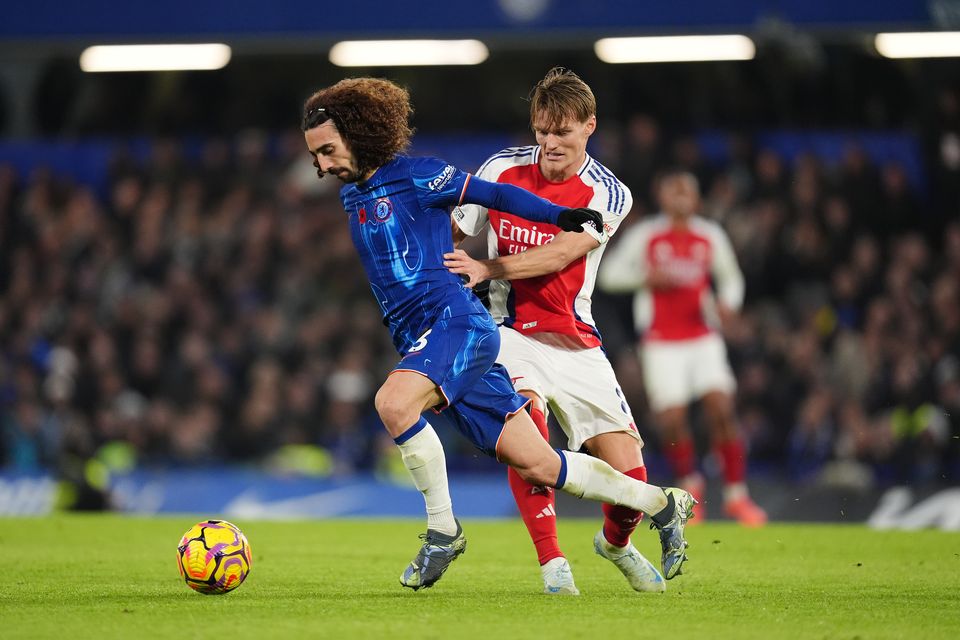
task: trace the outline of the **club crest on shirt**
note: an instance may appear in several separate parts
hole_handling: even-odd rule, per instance
[[[378,222],[384,222],[390,218],[393,212],[393,206],[389,198],[379,198],[377,202],[374,215]]]

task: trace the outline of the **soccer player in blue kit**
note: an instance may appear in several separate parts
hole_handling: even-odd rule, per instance
[[[602,461],[584,454],[552,450],[524,409],[529,400],[515,393],[506,369],[495,363],[500,343],[497,327],[479,299],[443,265],[443,254],[454,250],[448,209],[463,203],[472,203],[558,226],[567,231],[603,234],[601,216],[593,210],[562,208],[513,185],[484,182],[437,158],[414,158],[401,155],[413,134],[408,122],[412,111],[408,91],[389,81],[371,78],[346,79],[313,94],[304,104],[302,129],[320,178],[329,173],[345,183],[340,194],[354,242],[401,359],[375,396],[375,406],[424,499],[429,520],[420,551],[400,577],[401,585],[415,589],[432,586],[466,547],[466,537],[452,510],[442,444],[423,413],[430,409],[443,413],[477,448],[514,468],[524,480],[582,497],[645,511],[662,532],[664,556],[680,561],[687,545],[683,535],[691,501],[620,473]]]

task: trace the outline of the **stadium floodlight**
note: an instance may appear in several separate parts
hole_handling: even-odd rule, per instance
[[[736,34],[727,35],[695,35],[603,38],[597,41],[594,46],[595,53],[600,60],[609,63],[638,63],[749,60],[755,57],[755,45],[748,36]]]
[[[947,57],[960,57],[960,32],[904,32],[900,33],[880,33],[876,35],[874,45],[879,54],[887,58],[924,58]]]
[[[168,44],[104,45],[91,46],[84,50],[80,57],[80,68],[86,72],[170,71],[177,70],[214,70],[222,68],[227,65],[231,57],[231,49],[228,45],[220,43],[207,43],[205,44]]]
[[[333,64],[343,67],[470,65],[480,64],[487,59],[489,52],[484,43],[478,40],[467,39],[465,40],[393,40],[371,41],[344,41],[336,43],[330,50],[329,59]]]

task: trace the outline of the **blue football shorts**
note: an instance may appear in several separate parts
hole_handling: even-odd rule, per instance
[[[447,403],[434,409],[479,449],[488,455],[496,457],[496,446],[507,419],[522,410],[529,401],[516,393],[505,368],[495,362],[499,352],[500,340],[498,329],[489,314],[473,314],[440,319],[423,334],[397,365],[393,371],[412,371],[422,374],[437,385]]]

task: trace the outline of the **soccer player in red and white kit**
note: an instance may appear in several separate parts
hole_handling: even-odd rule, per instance
[[[656,191],[662,212],[629,228],[611,249],[599,273],[599,285],[609,292],[634,292],[634,319],[642,340],[640,351],[647,399],[664,434],[665,455],[680,485],[702,502],[704,479],[697,467],[696,453],[688,420],[688,404],[701,399],[714,450],[722,464],[724,512],[746,526],[762,526],[768,520],[764,511],[750,499],[745,481],[747,456],[733,407],[736,382],[727,360],[726,346],[716,327],[740,307],[744,293],[744,280],[728,237],[720,225],[696,215],[701,202],[697,177],[686,171],[670,171],[660,177]]]
[[[501,211],[470,205],[453,210],[454,234],[460,238],[487,230],[489,259],[476,261],[461,250],[445,255],[445,264],[452,272],[469,275],[468,287],[490,279],[490,311],[500,326],[501,344],[499,362],[507,368],[517,392],[532,399],[531,414],[544,437],[548,439],[547,404],[568,436],[570,450],[585,449],[624,474],[645,481],[647,476],[641,451],[642,441],[613,371],[602,350],[600,336],[591,316],[591,297],[604,245],[633,206],[630,191],[610,171],[586,153],[587,142],[597,125],[595,98],[589,86],[572,72],[555,67],[535,86],[530,95],[531,124],[538,145],[505,149],[489,158],[476,175],[489,181],[514,184],[565,207],[590,207],[603,214],[604,232],[566,233],[551,224],[534,223]],[[685,556],[668,555],[666,543],[661,536],[663,576],[629,541],[643,514],[628,508],[604,505],[605,523],[594,539],[596,552],[614,563],[637,591],[663,591],[667,580],[679,574]],[[545,593],[578,594],[569,564],[558,546],[554,491],[527,483],[514,472],[508,471],[509,483],[538,554]],[[682,491],[677,499],[692,507],[692,496]]]

